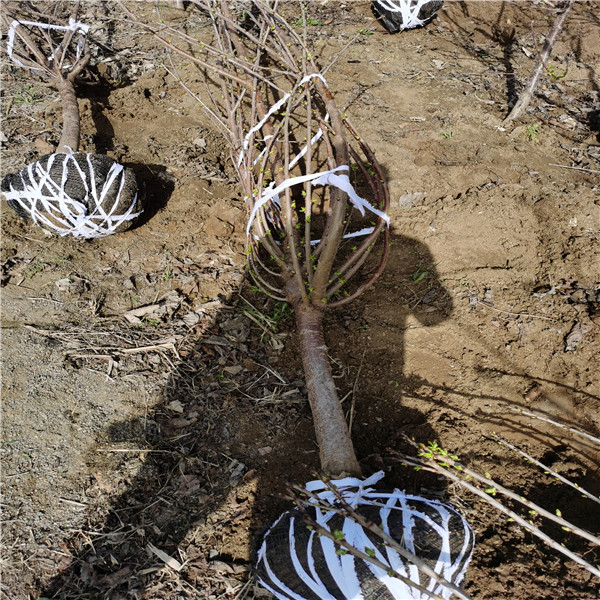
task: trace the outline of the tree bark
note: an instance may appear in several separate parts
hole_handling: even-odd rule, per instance
[[[294,305],[300,348],[317,441],[319,447],[321,467],[325,473],[335,479],[350,476],[361,477],[361,470],[356,457],[346,421],[338,396],[333,379],[323,332],[323,310],[302,302],[296,302]]]
[[[73,83],[67,79],[59,77],[56,84],[61,98],[63,113],[63,128],[57,152],[76,152],[79,150],[80,136],[80,114],[76,95]]]

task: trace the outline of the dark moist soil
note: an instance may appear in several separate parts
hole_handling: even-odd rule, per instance
[[[246,599],[270,597],[251,579],[250,566],[256,535],[290,505],[279,497],[288,481],[307,482],[319,466],[291,312],[251,290],[245,275],[245,210],[226,146],[196,102],[165,72],[166,52],[109,3],[85,2],[82,20],[93,24],[95,84],[79,85],[84,151],[104,152],[134,169],[147,190],[146,219],[132,231],[90,242],[48,236],[2,205],[3,489],[2,599]],[[480,500],[439,478],[403,467],[393,455],[411,451],[403,436],[425,443],[436,440],[472,468],[596,534],[600,533],[600,508],[489,437],[494,432],[595,495],[600,495],[599,444],[511,409],[525,409],[599,436],[600,253],[598,247],[600,188],[600,27],[596,3],[578,1],[549,61],[559,78],[544,75],[528,112],[512,125],[501,124],[533,66],[538,38],[548,32],[552,17],[536,3],[450,2],[427,27],[390,36],[374,21],[366,2],[309,4],[315,52],[326,63],[361,29],[362,33],[326,76],[338,103],[377,154],[391,187],[391,255],[383,278],[357,301],[327,315],[326,334],[335,377],[365,474],[384,468],[387,485],[444,497],[464,513],[476,531],[477,545],[464,588],[477,600],[598,599],[598,580]],[[15,171],[56,146],[61,118],[57,94],[38,85],[3,59],[2,175]],[[199,37],[208,31],[196,11],[134,4],[146,20],[165,20]],[[600,559],[580,538],[547,526],[548,533],[596,565]],[[131,323],[123,316],[134,307],[158,305],[141,323]],[[190,88],[202,94],[202,83],[190,65],[178,65]]]

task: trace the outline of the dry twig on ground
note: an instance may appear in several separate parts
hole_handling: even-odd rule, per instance
[[[529,79],[515,104],[508,115],[506,116],[505,121],[517,119],[525,110],[528,106],[532,98],[538,82],[539,78],[543,72],[548,70],[547,63],[553,48],[555,42],[562,29],[575,0],[567,0],[561,12],[557,16],[547,37],[541,52],[538,51],[536,64]]]

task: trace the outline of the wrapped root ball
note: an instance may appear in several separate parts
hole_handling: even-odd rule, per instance
[[[260,583],[280,599],[310,600],[333,599],[395,600],[426,599],[428,595],[388,573],[390,569],[443,598],[450,598],[451,590],[423,573],[375,534],[364,528],[349,516],[345,517],[321,506],[307,508],[308,513],[316,522],[345,540],[362,553],[370,555],[390,567],[387,571],[338,547],[334,542],[308,526],[298,509],[286,512],[272,525],[265,535],[258,553],[256,571]],[[398,491],[380,492],[365,486],[383,474],[378,474],[365,481],[349,478],[332,482],[345,499],[358,513],[377,525],[404,548],[422,560],[439,575],[457,586],[462,580],[471,557],[474,545],[473,532],[464,518],[451,505]],[[306,488],[335,506],[335,497],[319,480],[308,484]]]
[[[64,236],[69,235],[78,238],[91,238],[102,237],[126,230],[142,211],[135,174],[106,155],[74,152],[49,154],[23,168],[18,173],[6,175],[0,186],[10,207],[23,217],[27,218],[48,231]]]
[[[396,33],[403,30],[414,28],[425,25],[443,5],[443,0],[373,0],[372,5],[372,9],[376,17],[380,19],[383,24],[390,33]]]

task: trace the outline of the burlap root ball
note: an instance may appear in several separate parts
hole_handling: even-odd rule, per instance
[[[425,594],[369,562],[342,550],[331,540],[308,527],[300,510],[294,509],[283,514],[264,535],[257,557],[256,572],[259,581],[279,599],[311,600],[363,598],[367,600],[406,600],[428,598]],[[380,525],[387,534],[407,550],[421,559],[438,574],[457,586],[463,578],[474,548],[474,535],[466,520],[451,506],[442,502],[408,494],[398,490],[391,492],[378,492],[372,489],[349,488],[343,495],[367,520]],[[354,520],[324,509],[309,507],[307,511],[315,521],[331,532],[343,532],[345,540],[365,554],[364,549],[405,577],[446,599],[452,594],[449,589],[421,572],[395,550],[385,545],[377,535],[363,528]]]
[[[1,188],[10,207],[23,217],[29,219],[46,230],[63,236],[70,235],[77,238],[91,238],[102,237],[127,230],[142,211],[142,207],[135,174],[106,155],[76,152],[47,154],[16,173],[7,175],[2,181]]]
[[[443,6],[443,0],[373,0],[372,5],[373,12],[390,33],[396,33],[408,29],[419,27],[428,23]]]

